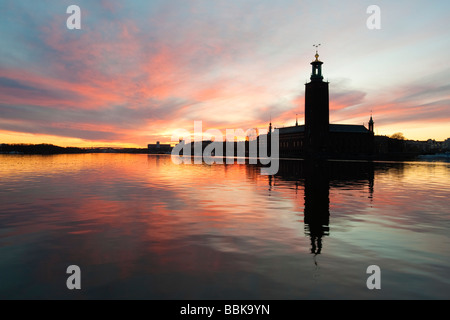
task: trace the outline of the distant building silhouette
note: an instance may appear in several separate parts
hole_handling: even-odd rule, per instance
[[[374,132],[374,122],[371,115],[369,122],[369,129],[362,125],[338,124],[329,124],[329,83],[323,81],[322,68],[323,62],[319,60],[319,56],[316,50],[315,60],[311,62],[312,68],[311,81],[305,85],[305,125],[298,125],[297,118],[295,126],[279,128],[280,140],[280,156],[332,157],[360,156],[367,156],[373,154]],[[271,132],[271,123],[268,131]]]
[[[148,144],[148,152],[151,153],[155,153],[159,154],[166,153],[170,153],[172,149],[172,148],[170,144],[160,144],[160,142],[158,140],[156,144]]]

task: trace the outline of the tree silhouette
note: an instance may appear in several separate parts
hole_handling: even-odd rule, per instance
[[[404,140],[406,139],[403,134],[404,133],[398,132],[390,136],[390,138],[400,140]]]

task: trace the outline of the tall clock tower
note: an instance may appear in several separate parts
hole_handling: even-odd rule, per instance
[[[319,60],[319,55],[316,50],[315,60],[311,62],[312,68],[311,81],[305,85],[305,136],[304,141],[307,154],[312,155],[325,154],[328,148],[329,124],[329,83],[323,81],[322,70],[322,64],[324,63]]]

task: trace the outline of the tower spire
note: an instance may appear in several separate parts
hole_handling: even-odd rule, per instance
[[[316,53],[315,56],[316,60],[314,61],[319,61],[318,58],[319,58],[318,49],[318,47],[322,44],[319,44],[315,45],[317,44],[313,45],[316,49]]]
[[[273,131],[272,130],[271,115],[270,116],[269,130],[268,132],[269,134]]]
[[[298,122],[297,115],[296,113],[296,122],[295,126],[298,126]]]
[[[312,63],[311,61],[312,68],[311,81],[322,81],[323,79],[321,67],[321,65],[324,63],[319,60],[318,48],[320,45],[321,44],[316,44],[312,46],[316,48],[315,60]]]
[[[373,133],[374,131],[374,122],[372,116],[372,109],[371,112],[370,119],[368,124],[369,128],[369,131]]]

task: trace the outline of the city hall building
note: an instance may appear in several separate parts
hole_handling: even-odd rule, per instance
[[[322,70],[322,66],[323,62],[320,61],[318,53],[316,51],[315,60],[311,62],[312,68],[312,73],[310,78],[310,82],[305,84],[305,125],[298,125],[297,120],[295,126],[279,128],[279,147],[281,157],[303,156],[310,157],[335,157],[339,158],[351,156],[352,157],[364,157],[373,154],[374,128],[374,123],[371,115],[368,128],[362,125],[340,124],[330,124],[329,119],[329,83],[323,81]],[[272,125],[270,122],[268,135],[272,133]]]

